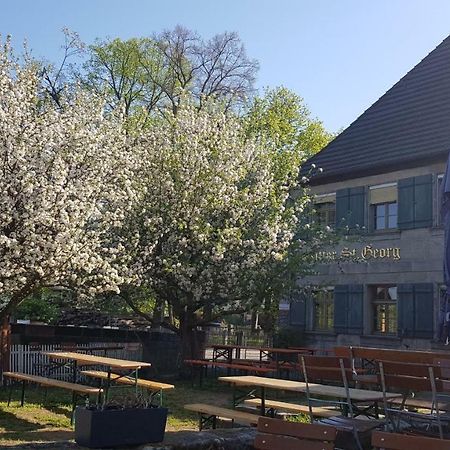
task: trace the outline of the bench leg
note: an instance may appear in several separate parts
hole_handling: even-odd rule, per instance
[[[22,407],[24,406],[25,394],[25,381],[22,381],[22,386],[21,397],[21,401],[20,406]]]
[[[203,413],[199,413],[199,431],[202,431],[204,427],[207,423],[211,423],[212,429],[216,429],[217,425],[217,416],[215,415],[208,416],[204,416]]]
[[[74,419],[75,410],[76,408],[77,395],[73,390],[72,395],[72,404],[71,421],[71,425],[73,425]]]
[[[10,404],[12,395],[13,386],[13,382],[11,380],[9,384],[8,401],[7,405],[9,408]]]
[[[46,387],[44,387],[43,398],[42,404],[45,405],[47,400],[48,388]]]
[[[99,389],[97,397],[97,405],[101,405],[102,403],[102,396],[103,382],[100,378],[98,386]]]

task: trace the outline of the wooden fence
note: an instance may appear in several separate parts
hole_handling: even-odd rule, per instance
[[[48,376],[63,380],[70,380],[72,372],[70,366],[61,366],[57,368],[52,367],[51,373],[47,373],[50,363],[50,359],[42,353],[53,351],[61,351],[61,345],[53,344],[41,344],[39,345],[11,345],[10,360],[10,371],[19,372],[30,374]],[[107,357],[131,360],[142,360],[143,349],[141,344],[137,343],[105,343],[98,342],[86,344],[76,344],[77,351],[83,351],[85,348],[87,353],[99,356],[105,356],[104,350],[94,350],[90,351],[89,349],[95,347],[109,347],[107,346],[123,347],[119,349],[112,349],[107,351]],[[93,370],[102,369],[98,368],[91,366]]]

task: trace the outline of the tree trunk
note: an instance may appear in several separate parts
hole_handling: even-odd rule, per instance
[[[10,360],[11,336],[11,327],[9,321],[9,316],[5,316],[1,319],[0,330],[0,374],[6,371],[10,370],[9,364]]]
[[[160,298],[156,299],[155,307],[153,313],[152,328],[159,328],[164,320],[164,312],[165,300]]]
[[[204,350],[204,332],[196,329],[196,318],[194,312],[187,310],[180,315],[180,330],[181,346],[182,360],[189,359],[199,359],[203,358]]]
[[[173,326],[174,326],[175,323],[174,318],[174,314],[173,307],[169,302],[168,304],[168,320],[170,325]]]

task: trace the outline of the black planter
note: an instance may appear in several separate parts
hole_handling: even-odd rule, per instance
[[[165,428],[168,410],[165,408],[140,408],[118,409],[87,409],[84,407],[77,407],[75,414],[75,440],[79,445],[91,448],[96,448],[122,446],[161,442],[164,437]]]

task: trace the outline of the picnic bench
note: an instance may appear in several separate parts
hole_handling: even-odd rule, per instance
[[[450,441],[446,440],[427,437],[414,435],[407,435],[377,431],[372,434],[372,446],[378,449],[389,450],[448,450],[450,447]]]
[[[263,364],[251,363],[253,364],[232,363],[222,362],[207,360],[191,360],[189,359],[184,361],[186,365],[191,366],[192,374],[192,381],[194,381],[195,375],[194,371],[197,367],[199,376],[199,385],[202,386],[203,375],[206,371],[208,367],[217,368],[223,368],[227,369],[229,374],[233,370],[242,372],[246,372],[248,374],[260,375],[263,376],[276,371],[276,367],[268,367]]]
[[[334,450],[337,431],[334,427],[316,424],[309,424],[286,422],[278,419],[264,418],[261,417],[258,422],[258,433],[255,439],[254,446],[255,450]]]
[[[310,414],[310,411],[308,405],[305,405],[287,402],[265,399],[265,407],[268,413],[273,417],[276,411],[292,413],[299,414]],[[340,414],[341,412],[335,408],[317,407],[313,407],[312,412],[314,417],[332,417]],[[247,406],[251,406],[256,408],[261,409],[261,399],[256,398],[244,400],[243,404]]]
[[[99,379],[102,384],[102,380],[108,380],[115,383],[131,386],[135,386],[136,385],[148,391],[150,395],[150,402],[152,403],[154,397],[158,395],[160,405],[162,405],[162,391],[167,390],[174,389],[175,385],[158,382],[152,380],[138,379],[124,375],[94,370],[82,370],[79,374],[92,378]]]
[[[3,377],[11,380],[20,382],[22,385],[21,400],[20,405],[23,406],[25,398],[25,388],[27,383],[31,383],[47,387],[54,387],[63,389],[72,392],[72,414],[75,409],[78,398],[89,398],[90,395],[94,394],[100,396],[102,389],[75,383],[68,382],[39,376],[16,372],[3,372]],[[10,404],[13,384],[11,381],[8,398],[8,407]]]
[[[259,416],[245,412],[209,404],[196,403],[194,404],[188,404],[184,405],[184,409],[198,413],[199,417],[199,432],[203,429],[206,424],[211,424],[212,428],[215,429],[217,425],[217,418],[223,418],[232,420],[232,424],[237,423],[252,426],[257,426]]]
[[[265,415],[266,389],[281,390],[305,394],[307,390],[307,386],[305,382],[254,376],[230,376],[228,377],[219,377],[218,380],[232,384],[233,388],[233,406],[236,406],[240,403],[249,398],[254,398],[256,390],[259,390],[259,397],[261,400],[261,415]],[[397,393],[389,393],[383,394],[383,392],[368,390],[349,388],[348,393],[353,405],[360,403],[366,404],[369,403],[371,407],[376,406],[379,402],[383,402],[384,397],[389,401],[394,398],[401,398],[403,394]],[[311,394],[318,395],[324,397],[341,399],[346,398],[347,394],[345,387],[313,383],[309,383],[308,389]],[[368,408],[364,408],[359,414],[368,414]],[[244,388],[244,392],[238,393],[237,388]]]
[[[433,364],[437,359],[450,359],[450,352],[415,351],[411,350],[386,349],[366,347],[349,347],[339,346],[334,348],[334,352],[337,357],[346,358],[350,358],[355,368],[355,360],[361,360],[362,367],[366,367],[376,371],[378,369],[377,362],[381,360],[406,363],[429,364]]]
[[[72,370],[72,378],[73,382],[76,382],[78,375],[78,368],[80,365],[85,366],[96,366],[100,365],[106,367],[108,375],[104,388],[103,404],[106,403],[110,386],[112,369],[123,371],[129,371],[128,375],[133,375],[133,379],[138,380],[138,373],[141,368],[149,367],[152,365],[147,362],[128,360],[98,356],[74,352],[44,352],[43,354],[49,357],[55,366],[63,366],[70,365]]]

